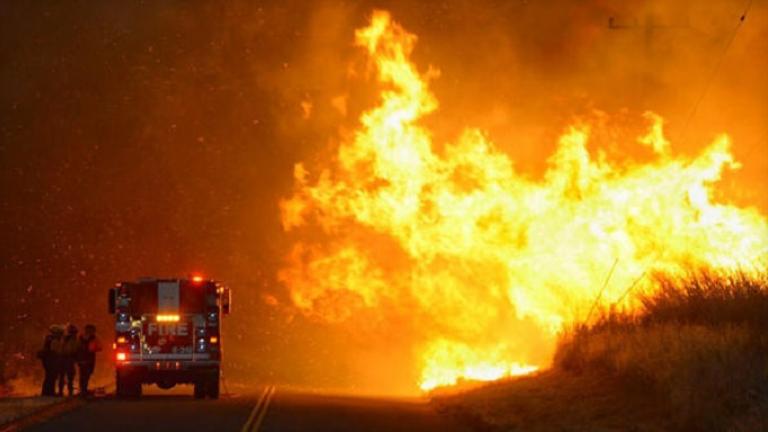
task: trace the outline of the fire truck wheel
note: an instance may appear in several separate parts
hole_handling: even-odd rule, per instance
[[[116,381],[116,393],[117,397],[122,398],[137,397],[141,396],[142,388],[140,382],[133,378],[129,376],[121,376],[121,374],[117,374]]]
[[[220,391],[219,390],[220,387],[218,375],[216,376],[211,378],[208,383],[208,396],[212,399],[218,399]]]
[[[126,380],[125,379],[118,376],[116,380],[116,396],[119,398],[123,398],[128,396],[127,385]]]
[[[198,399],[202,399],[205,398],[206,392],[206,381],[201,379],[194,383],[194,398]]]

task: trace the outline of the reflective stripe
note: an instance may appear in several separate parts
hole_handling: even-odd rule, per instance
[[[218,367],[220,366],[220,362],[216,360],[188,361],[180,362],[179,368],[177,370],[173,361],[152,361],[128,360],[115,365],[119,368],[123,368],[146,367],[150,369],[158,370],[163,372],[184,371],[201,368]],[[159,367],[157,363],[160,363]]]
[[[165,353],[147,354],[129,353],[127,360],[142,360],[146,361],[159,360],[167,360],[186,361],[193,360],[193,354],[181,354]],[[194,359],[198,359],[203,360],[211,358],[209,353],[199,353],[194,355]]]

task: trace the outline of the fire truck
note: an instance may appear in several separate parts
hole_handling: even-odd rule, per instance
[[[115,331],[114,350],[116,370],[116,396],[121,397],[140,397],[143,384],[157,384],[160,388],[169,389],[178,384],[194,384],[194,397],[218,399],[219,395],[220,369],[222,352],[222,315],[230,313],[231,295],[230,290],[219,282],[198,276],[185,279],[170,279],[142,278],[134,282],[121,282],[109,291],[108,305],[110,313],[115,316]]]

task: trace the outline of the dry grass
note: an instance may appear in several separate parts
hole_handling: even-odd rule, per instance
[[[742,274],[720,275],[700,272],[679,278],[657,276],[658,291],[640,298],[642,306],[631,314],[614,310],[605,310],[595,322],[576,325],[562,335],[554,360],[552,370],[524,380],[492,385],[446,401],[447,405],[476,416],[475,423],[492,430],[619,431],[747,431],[768,430],[768,277]]]
[[[655,293],[639,297],[643,307],[631,314],[607,310],[596,323],[578,325],[564,334],[554,359],[554,366],[563,371],[577,374],[585,372],[604,373],[653,389],[656,398],[667,407],[669,427],[679,430],[707,431],[768,429],[768,281],[764,275],[750,276],[741,273],[725,275],[699,272],[682,278],[656,277],[659,288]]]

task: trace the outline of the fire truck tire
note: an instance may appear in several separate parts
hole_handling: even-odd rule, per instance
[[[118,376],[116,380],[116,396],[119,398],[123,398],[128,397],[127,384],[124,379]]]
[[[122,376],[119,374],[117,374],[116,381],[116,396],[120,398],[124,398],[137,397],[141,396],[142,390],[141,383],[134,379],[129,376]]]
[[[194,398],[198,399],[202,399],[205,398],[206,394],[206,384],[205,380],[198,380],[198,381],[194,383]]]
[[[218,374],[209,380],[207,388],[208,396],[212,399],[218,399],[220,391],[220,383],[219,379]]]

